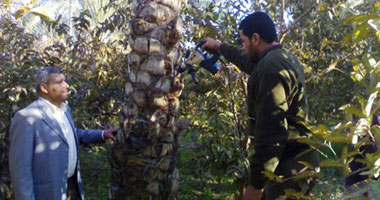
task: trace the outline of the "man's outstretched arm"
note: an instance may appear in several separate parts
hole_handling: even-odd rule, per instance
[[[224,43],[221,42],[207,37],[206,42],[202,47],[202,50],[208,49],[212,49],[220,52],[224,57],[235,65],[242,71],[250,75],[252,71],[256,65],[250,58],[250,56],[246,53],[245,53],[244,49],[240,48],[236,46]]]

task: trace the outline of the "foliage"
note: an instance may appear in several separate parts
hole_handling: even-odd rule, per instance
[[[74,111],[74,115],[78,122],[83,122],[82,127],[87,127],[88,121],[91,121],[92,127],[95,125],[100,126],[111,118],[115,117],[118,111],[120,102],[123,98],[122,91],[124,69],[123,67],[125,59],[123,41],[116,40],[107,44],[99,40],[102,35],[97,32],[104,34],[109,30],[96,28],[90,30],[86,12],[84,12],[78,18],[74,18],[76,33],[76,38],[72,38],[67,35],[63,42],[56,42],[52,45],[45,48],[44,53],[49,64],[54,65],[58,65],[66,70],[71,85],[72,97],[70,102],[72,106],[79,109]]]
[[[365,100],[374,90],[369,86],[378,82],[377,62],[374,58],[379,57],[378,44],[378,29],[375,25],[378,19],[378,3],[372,1],[367,4],[352,4],[348,1],[345,5],[339,1],[322,1],[318,4],[311,1],[305,1],[301,4],[297,1],[290,1],[285,5],[264,2],[260,3],[237,2],[232,0],[220,2],[215,1],[201,8],[195,9],[191,2],[192,8],[188,8],[186,17],[187,23],[185,35],[189,33],[188,42],[209,36],[234,44],[237,36],[231,33],[236,32],[237,22],[249,12],[238,5],[246,3],[246,8],[253,8],[267,11],[276,19],[280,30],[279,37],[285,46],[295,53],[305,65],[305,72],[307,79],[307,93],[309,100],[309,111],[311,124],[326,124],[313,127],[316,136],[308,141],[325,155],[335,155],[322,162],[322,167],[341,167],[348,170],[348,157],[356,152],[347,152],[347,146],[343,148],[345,160],[340,160],[340,155],[336,155],[334,147],[336,143],[349,142],[346,137],[351,134],[344,135],[348,126],[337,127],[331,132],[328,127],[346,118],[345,114],[338,108],[345,104],[354,103],[355,98],[364,104]],[[200,147],[201,156],[195,159],[198,167],[195,174],[201,174],[205,182],[210,181],[222,174],[228,174],[227,169],[234,169],[232,174],[244,172],[246,168],[243,164],[248,155],[240,152],[246,150],[244,145],[230,145],[244,143],[244,137],[239,136],[236,127],[245,125],[240,122],[236,122],[234,118],[246,117],[243,112],[244,108],[244,86],[231,85],[236,90],[240,90],[233,101],[226,95],[222,95],[227,91],[232,92],[224,87],[213,85],[214,80],[207,78],[210,75],[201,73],[203,81],[199,87],[192,87],[187,84],[187,89],[195,91],[195,95],[187,94],[185,89],[184,99],[190,101],[183,106],[186,116],[193,122],[193,128],[188,134],[195,134]],[[231,113],[232,107],[223,106],[224,101],[233,102],[239,106],[238,112],[241,116],[234,113],[226,117],[225,113]],[[292,16],[293,21],[285,22],[284,9],[287,14]],[[364,113],[365,105],[359,107],[360,113]],[[200,95],[203,96],[194,102],[190,100]],[[357,126],[351,126],[351,133],[356,131]],[[224,158],[232,163],[223,164]],[[367,121],[371,121],[371,115],[367,115]],[[227,12],[220,14],[220,8]],[[197,95],[200,87],[202,92]],[[244,85],[245,79],[241,79]],[[356,77],[360,78],[360,82]],[[233,82],[237,80],[229,80]]]
[[[184,23],[182,46],[184,50],[205,37],[215,37],[223,41],[238,45],[238,25],[242,18],[253,10],[262,10],[268,12],[277,22],[280,42],[288,49],[297,55],[305,67],[310,113],[310,127],[313,131],[314,137],[303,142],[310,144],[322,153],[321,172],[324,176],[319,182],[315,190],[315,199],[337,198],[360,198],[367,191],[369,199],[378,199],[379,183],[374,181],[342,194],[345,189],[341,186],[345,175],[352,173],[347,166],[363,142],[352,144],[352,139],[361,133],[367,133],[369,129],[376,139],[380,141],[380,130],[378,126],[370,127],[373,113],[379,113],[379,98],[380,52],[379,3],[373,0],[365,1],[350,0],[346,1],[333,0],[311,1],[240,1],[236,0],[210,1],[201,5],[189,0],[182,16]],[[33,86],[33,76],[38,69],[46,65],[55,65],[64,69],[70,81],[71,93],[69,104],[73,107],[74,117],[79,127],[101,127],[104,123],[117,121],[116,117],[123,99],[124,78],[128,73],[126,69],[128,46],[129,21],[131,16],[130,5],[120,0],[82,12],[73,19],[72,29],[75,34],[70,34],[70,27],[59,20],[43,23],[48,35],[47,40],[26,33],[6,17],[0,17],[0,91],[0,147],[0,199],[10,199],[11,195],[7,169],[7,137],[12,113],[32,102],[36,95]],[[238,198],[246,182],[249,152],[249,145],[245,129],[247,118],[245,101],[246,89],[246,77],[228,63],[219,74],[212,76],[200,69],[196,72],[202,82],[198,85],[193,84],[189,76],[185,77],[185,88],[181,97],[181,115],[192,122],[187,131],[182,132],[179,165],[182,181],[181,197],[190,199],[194,195],[200,199],[219,199]],[[80,158],[90,165],[82,164],[85,169],[99,171],[100,176],[91,178],[94,174],[90,172],[84,173],[90,198],[97,199],[97,189],[101,197],[106,196],[106,180],[109,176],[104,154],[108,146],[96,150],[87,148]],[[371,176],[379,174],[379,153],[368,154],[362,162],[368,163],[370,169],[367,173]],[[218,190],[228,188],[230,194],[216,194]],[[327,186],[335,186],[329,188],[329,194],[320,191]],[[99,180],[103,188],[93,188]],[[342,171],[341,175],[330,170]],[[363,138],[364,143],[370,138]],[[100,164],[96,159],[103,159]],[[222,187],[227,184],[232,187]]]
[[[101,26],[89,28],[86,12],[74,19],[74,26],[77,37],[71,37],[68,32],[67,26],[56,21],[48,24],[53,39],[41,46],[39,38],[25,32],[6,16],[1,16],[0,31],[0,61],[1,65],[0,72],[0,88],[2,92],[0,96],[0,147],[1,151],[0,160],[1,173],[0,190],[1,199],[11,199],[11,194],[8,167],[8,132],[12,114],[32,102],[36,97],[34,86],[34,76],[37,70],[45,66],[50,65],[63,68],[70,85],[71,97],[68,102],[73,108],[73,113],[77,126],[83,128],[101,128],[106,123],[115,123],[120,103],[123,98],[123,77],[125,73],[123,66],[126,59],[126,46],[125,37],[108,39],[106,44],[99,39],[111,29],[122,30],[121,24],[111,18]],[[125,17],[125,13],[121,10],[111,17]]]
[[[309,103],[313,121],[319,121],[319,123],[325,123],[332,120],[341,120],[343,117],[337,108],[336,102],[342,105],[350,102],[353,98],[355,94],[364,92],[361,88],[356,85],[350,74],[352,70],[353,61],[359,59],[367,53],[371,52],[376,53],[370,46],[376,46],[376,42],[372,38],[368,38],[368,42],[354,43],[347,44],[345,40],[346,36],[350,31],[351,27],[344,24],[344,15],[342,9],[343,5],[338,2],[326,3],[319,5],[318,9],[315,14],[319,18],[314,22],[307,20],[300,22],[303,27],[311,27],[310,31],[297,30],[297,32],[302,32],[301,38],[297,37],[301,42],[293,46],[298,49],[300,59],[304,61],[306,68],[306,72],[310,74],[308,81],[308,86],[307,94],[312,97]],[[321,98],[312,98],[316,96]],[[364,12],[367,10],[364,7]],[[312,16],[313,12],[309,14]],[[320,59],[322,57],[325,59]]]
[[[192,163],[196,166],[192,171],[195,176],[206,182],[215,180],[220,183],[226,178],[236,180],[237,188],[242,186],[240,182],[244,183],[246,172],[248,166],[247,153],[247,146],[248,136],[245,134],[244,127],[246,123],[243,119],[246,114],[246,106],[241,97],[243,90],[240,86],[242,82],[239,78],[238,74],[234,72],[234,67],[225,69],[213,82],[217,82],[216,84],[206,79],[202,82],[202,86],[195,86],[190,83],[184,92],[183,97],[182,106],[184,117],[191,119],[193,125],[191,130],[186,134],[191,135],[194,140],[200,143],[195,151],[198,152],[196,157],[187,162]],[[232,78],[232,74],[237,75]]]
[[[47,8],[43,6],[39,7],[33,7],[34,4],[38,3],[38,1],[31,1],[24,6],[20,7],[15,13],[14,15],[16,19],[18,19],[28,13],[30,13],[39,16],[43,19],[48,21],[52,21],[53,19],[52,15],[51,17],[50,15]],[[10,6],[9,4],[8,6]]]
[[[339,108],[346,117],[330,130],[326,125],[321,125],[313,127],[313,131],[315,135],[313,139],[305,142],[312,144],[318,149],[322,145],[334,143],[339,143],[343,144],[342,153],[335,158],[331,158],[321,162],[321,167],[337,167],[342,169],[346,175],[358,172],[351,172],[348,165],[352,160],[352,156],[359,153],[358,151],[359,147],[373,139],[378,143],[379,130],[377,126],[371,127],[373,113],[378,115],[379,107],[379,100],[378,96],[379,90],[379,71],[380,61],[375,59],[379,56],[379,51],[372,49],[377,47],[379,41],[378,34],[379,34],[378,27],[375,27],[369,22],[378,20],[378,10],[380,4],[375,2],[358,8],[355,13],[342,16],[343,12],[337,17],[341,17],[340,22],[348,25],[352,25],[353,29],[349,32],[351,26],[341,27],[345,35],[337,45],[341,47],[345,56],[349,55],[345,61],[352,69],[346,72],[353,82],[351,97],[351,101]],[[363,196],[367,192],[370,199],[375,199],[379,198],[377,193],[373,192],[377,185],[376,181],[370,180],[366,185],[348,191],[344,198],[346,199]],[[378,161],[379,157],[378,153],[365,154],[367,159],[360,161],[367,164],[369,171],[361,173],[367,174],[371,177],[376,177],[379,171],[379,165]],[[350,52],[346,53],[346,49],[352,49],[353,54]],[[341,4],[343,8],[349,5]],[[361,138],[358,143],[357,138]],[[364,50],[360,49],[365,46]]]
[[[89,200],[99,200],[108,199],[108,195],[109,181],[111,177],[111,171],[109,165],[107,161],[107,152],[111,147],[111,143],[107,143],[102,145],[86,147],[81,149],[80,153],[79,158],[81,162],[81,172],[83,180],[85,193],[85,198]]]

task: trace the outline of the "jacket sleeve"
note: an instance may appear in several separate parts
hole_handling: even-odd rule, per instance
[[[12,120],[10,131],[10,140],[9,163],[9,167],[11,178],[13,185],[15,195],[15,199],[20,200],[34,200],[35,198],[32,171],[32,164],[34,149],[34,137],[35,127],[33,123],[34,118],[21,115],[20,113],[16,113],[16,114]]]
[[[102,135],[103,130],[90,130],[78,129],[77,127],[76,131],[79,139],[80,144],[100,143],[104,142]]]
[[[245,53],[243,49],[236,46],[231,45],[224,43],[222,43],[220,47],[220,51],[223,56],[228,60],[234,64],[242,71],[246,73],[251,74],[252,71],[256,65],[256,63],[252,62],[248,54]]]
[[[254,88],[256,96],[255,106],[256,110],[255,116],[256,120],[254,131],[254,138],[253,143],[254,153],[250,160],[250,184],[259,189],[263,188],[266,180],[264,173],[266,171],[274,172],[282,155],[288,136],[286,114],[288,107],[287,101],[288,85],[284,78],[280,74],[279,72],[268,70],[258,78],[257,83]]]

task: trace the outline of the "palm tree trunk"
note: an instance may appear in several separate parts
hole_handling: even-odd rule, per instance
[[[120,116],[120,125],[122,129],[118,134],[118,139],[109,156],[109,162],[113,170],[110,191],[110,199],[176,199],[176,192],[178,188],[178,171],[176,167],[176,157],[178,146],[178,129],[177,124],[179,117],[179,102],[178,98],[183,88],[183,83],[179,76],[175,76],[180,55],[178,47],[182,26],[179,16],[183,0],[134,0],[132,7],[135,15],[131,22],[131,31],[130,45],[132,50],[128,58],[128,74],[126,78],[125,93],[126,101]]]

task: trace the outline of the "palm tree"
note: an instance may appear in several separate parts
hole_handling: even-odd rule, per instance
[[[120,125],[122,129],[118,134],[118,141],[112,148],[108,159],[113,171],[110,190],[110,199],[176,199],[176,192],[178,188],[178,171],[175,166],[178,147],[178,130],[177,123],[179,119],[179,102],[178,98],[184,85],[179,74],[177,77],[175,68],[179,61],[180,54],[178,47],[182,25],[179,15],[183,0],[163,0],[157,1],[147,0],[145,1],[134,1],[132,8],[134,17],[131,22],[130,45],[132,49],[129,55],[128,64],[129,73],[126,78],[125,93],[126,101],[120,116]]]
[[[46,0],[11,0],[9,4],[9,11],[13,13],[18,22],[18,24],[22,27],[28,32],[40,36],[49,35],[46,33],[50,32],[46,29],[42,23],[42,20],[49,21],[55,20],[59,16],[57,15],[62,15],[62,22],[69,24],[73,15],[73,13],[78,14],[82,8],[81,4],[79,0],[72,0],[66,1],[60,0],[56,1]]]
[[[112,3],[117,5],[126,4],[126,0],[120,0],[116,3],[114,3],[109,0],[9,0],[4,3],[2,2],[5,6],[0,6],[0,14],[7,11],[13,14],[19,25],[25,29],[27,33],[32,33],[35,35],[43,37],[55,37],[51,32],[43,21],[51,21],[60,19],[59,23],[63,23],[68,25],[71,35],[74,35],[73,24],[73,17],[78,17],[80,13],[87,10],[89,15],[85,18],[89,21],[91,30],[105,21],[117,11],[112,6],[108,6]],[[106,34],[101,39],[105,41],[113,37],[120,35],[120,30],[116,30],[111,33]]]

